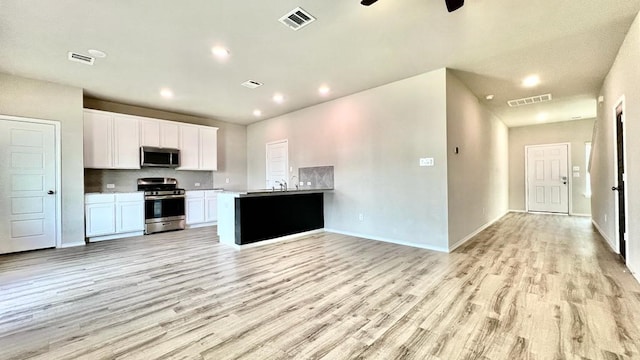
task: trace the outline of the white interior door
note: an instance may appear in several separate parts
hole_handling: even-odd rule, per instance
[[[54,125],[0,119],[0,253],[6,253],[52,247],[56,247],[56,170],[55,129]]]
[[[530,146],[526,150],[527,162],[527,185],[528,211],[543,212],[564,213],[568,214],[569,210],[568,145],[566,144],[552,145]]]
[[[266,144],[266,188],[268,189],[272,187],[279,188],[279,182],[283,181],[288,182],[287,170],[288,168],[288,140],[283,140],[281,141],[274,142]]]

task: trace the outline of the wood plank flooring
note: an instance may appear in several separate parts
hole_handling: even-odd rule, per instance
[[[295,241],[238,250],[219,244],[213,227],[98,243],[81,248],[59,249],[0,256],[0,359],[433,359],[640,359],[640,286],[592,228],[588,218],[511,213],[451,255],[329,233],[317,235]]]

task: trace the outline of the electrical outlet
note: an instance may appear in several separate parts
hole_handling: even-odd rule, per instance
[[[361,212],[359,215],[359,221],[363,221],[364,220],[364,216]]]
[[[607,214],[604,214],[604,221],[606,224],[607,220]]]
[[[193,185],[196,187],[200,187],[202,185],[198,182],[197,182]]]
[[[311,186],[311,182],[307,182],[307,186]]]
[[[225,181],[228,185],[230,183],[230,179],[228,178],[226,178]]]
[[[107,189],[113,189],[115,188],[115,184],[107,184]]]
[[[428,166],[434,166],[434,158],[420,158],[419,161],[419,166],[423,167]]]
[[[299,184],[299,186],[304,186],[304,182],[302,181],[300,181]]]

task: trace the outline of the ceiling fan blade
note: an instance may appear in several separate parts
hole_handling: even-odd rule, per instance
[[[378,0],[362,0],[361,3],[361,5],[367,6],[371,5],[377,1]]]
[[[459,9],[460,8],[464,5],[464,0],[445,0],[448,12],[452,12]]]

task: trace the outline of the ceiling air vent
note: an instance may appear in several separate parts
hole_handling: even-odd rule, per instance
[[[510,100],[507,102],[510,107],[517,107],[527,105],[550,101],[552,100],[552,95],[550,94],[543,94],[545,95],[541,95],[525,98]]]
[[[241,84],[243,86],[248,88],[253,89],[257,88],[263,85],[262,83],[256,81],[250,80],[248,80]]]
[[[316,20],[313,16],[301,8],[297,7],[279,19],[279,21],[291,29],[296,31]]]
[[[78,62],[89,65],[93,65],[95,60],[93,57],[73,52],[68,52],[68,60]]]

